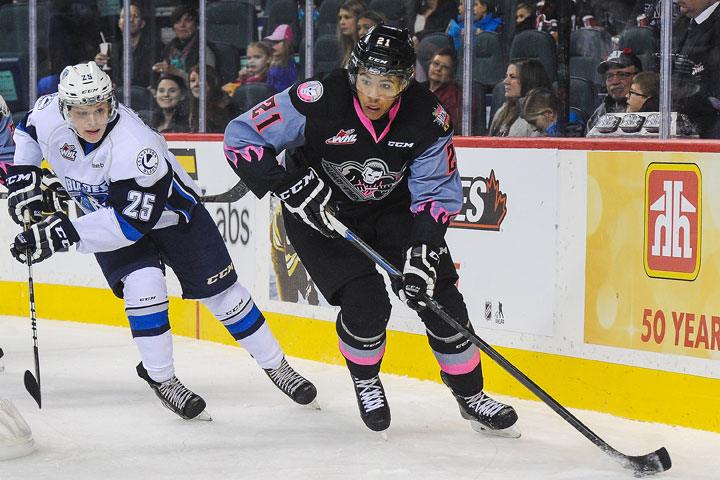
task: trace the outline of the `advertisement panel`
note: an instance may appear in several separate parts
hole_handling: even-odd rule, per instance
[[[706,358],[720,358],[720,299],[717,294],[718,267],[720,263],[720,183],[719,154],[692,153],[588,152],[588,171],[585,336],[587,343]]]
[[[459,289],[463,294],[475,326],[479,327],[550,336],[554,334],[555,289],[556,281],[556,224],[558,185],[557,152],[553,150],[533,150],[531,155],[524,149],[501,150],[457,148],[459,167],[463,184],[464,204],[461,212],[453,221],[446,237],[459,274]]]

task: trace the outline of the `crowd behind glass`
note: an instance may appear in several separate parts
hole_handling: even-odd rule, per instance
[[[223,0],[206,2],[169,0],[54,0],[37,3],[37,96],[57,91],[58,73],[67,65],[93,60],[110,74],[120,97],[130,90],[128,102],[148,124],[163,132],[223,132],[228,121],[265,98],[312,74],[319,75],[346,65],[352,45],[378,21],[410,29],[418,56],[415,77],[437,95],[454,120],[456,134],[503,136],[601,136],[610,132],[657,135],[661,88],[661,48],[662,0],[576,0],[563,10],[559,1],[539,0],[453,0],[315,0],[312,13],[307,15],[308,0]],[[670,107],[676,125],[672,135],[720,139],[720,2],[712,0],[677,0],[664,10],[672,13]],[[18,59],[28,74],[28,51],[8,51],[7,45],[29,45],[27,19],[24,28],[9,25],[0,46],[0,59]],[[25,0],[0,1],[0,23],[26,18],[29,6]],[[123,88],[123,34],[128,29],[131,89]],[[472,44],[470,81],[463,81],[465,44]],[[34,97],[30,91],[27,102],[14,112],[17,119]],[[463,106],[470,106],[469,123],[462,124]],[[13,96],[6,83],[0,80],[0,94]],[[466,37],[464,20],[472,18],[472,33]],[[200,33],[201,15],[205,18],[204,39]],[[306,18],[312,17],[312,29],[305,26]],[[558,59],[568,58],[566,64],[558,66]],[[129,15],[125,15],[123,5],[129,5]]]

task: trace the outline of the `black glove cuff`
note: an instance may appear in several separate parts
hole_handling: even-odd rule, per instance
[[[284,201],[290,200],[290,204],[293,205],[291,199],[302,192],[312,184],[316,184],[319,180],[317,173],[310,167],[306,167],[290,172],[286,174],[282,181],[273,186],[272,191],[279,198]]]

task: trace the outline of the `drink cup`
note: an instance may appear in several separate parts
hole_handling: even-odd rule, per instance
[[[640,26],[648,26],[648,20],[646,15],[645,14],[641,14],[636,17],[637,25]]]
[[[587,15],[582,18],[584,27],[589,28],[593,28],[596,26],[595,19],[593,15]]]
[[[111,45],[113,45],[109,42],[103,42],[99,44],[100,52],[101,53],[108,56],[108,58],[111,54]],[[103,67],[104,72],[105,71],[109,71],[111,69],[108,61]]]

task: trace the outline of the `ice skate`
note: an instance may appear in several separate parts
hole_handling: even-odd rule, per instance
[[[381,432],[385,430],[389,427],[391,420],[390,410],[388,405],[383,386],[378,375],[370,379],[364,380],[352,376],[353,383],[360,412],[361,418],[368,428],[374,431]],[[383,438],[387,439],[384,434]]]
[[[284,356],[279,367],[274,369],[264,369],[267,375],[278,388],[287,395],[295,402],[301,405],[308,405],[313,408],[321,409],[316,399],[317,393],[316,387],[309,381],[296,372],[288,363]]]
[[[147,382],[165,407],[185,419],[191,420],[191,419],[208,421],[212,420],[211,416],[204,410],[206,405],[204,399],[187,388],[174,375],[170,379],[160,383],[153,380],[143,366],[142,362],[137,365],[136,369],[139,376]]]
[[[474,395],[465,397],[457,394],[453,391],[448,382],[445,373],[441,371],[441,376],[445,384],[449,387],[459,406],[461,416],[465,419],[470,421],[473,429],[478,432],[507,437],[516,438],[520,437],[521,433],[516,424],[518,417],[516,412],[513,407],[494,400],[482,391]]]

